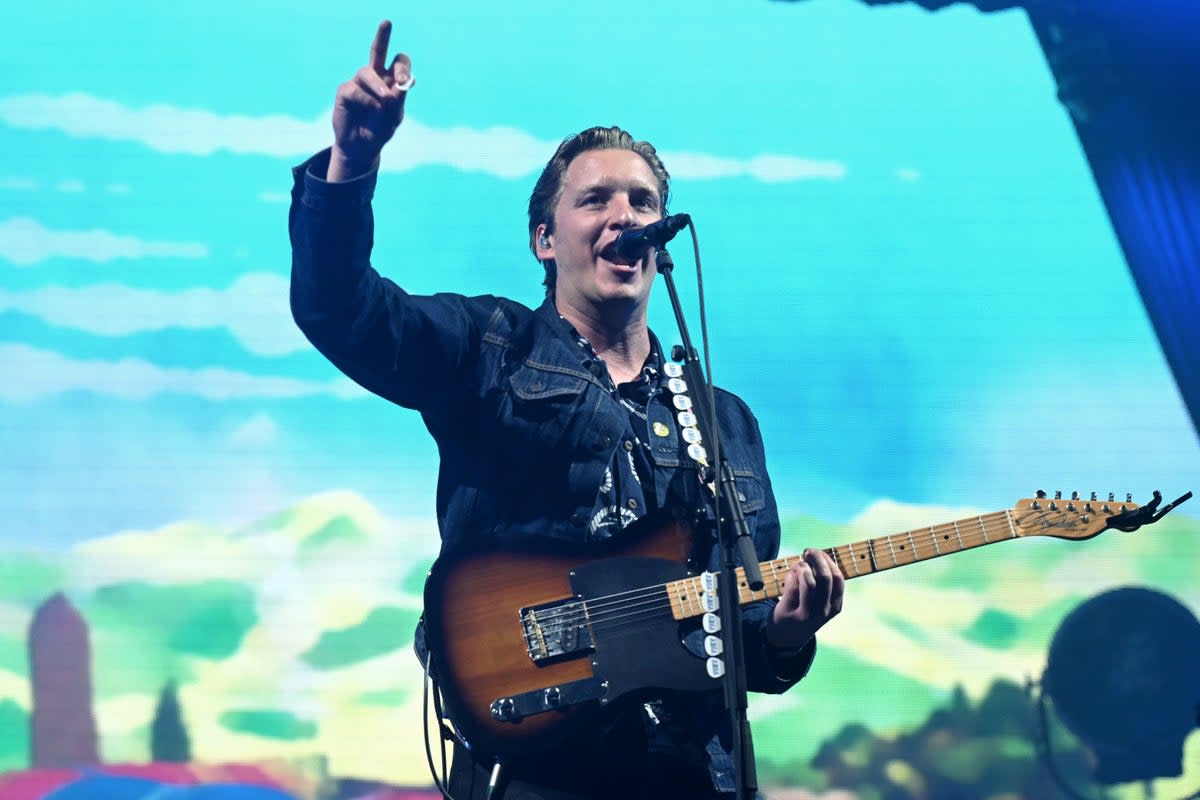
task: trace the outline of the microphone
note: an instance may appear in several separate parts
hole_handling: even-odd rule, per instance
[[[668,216],[641,228],[627,229],[621,232],[615,242],[615,252],[621,259],[636,260],[651,248],[659,248],[675,237],[677,233],[690,223],[690,215],[681,213]]]

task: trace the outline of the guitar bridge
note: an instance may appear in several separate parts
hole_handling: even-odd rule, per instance
[[[519,613],[529,657],[536,664],[546,664],[592,652],[594,647],[587,606],[583,600],[571,599],[522,608]]]

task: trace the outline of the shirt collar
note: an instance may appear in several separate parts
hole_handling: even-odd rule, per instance
[[[662,369],[663,357],[660,343],[653,331],[648,330],[650,341],[650,351],[643,364],[639,378],[630,383],[638,390],[651,390],[662,386],[666,379]],[[578,345],[583,356],[582,362],[585,368],[598,377],[608,377],[607,370],[601,359],[595,352],[589,341],[575,329],[573,325],[564,317],[556,312],[555,314],[563,330]]]

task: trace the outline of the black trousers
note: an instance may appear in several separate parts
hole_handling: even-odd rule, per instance
[[[651,754],[622,747],[620,742],[611,742],[592,747],[564,748],[503,763],[493,800],[675,800],[718,800],[721,796],[714,789],[706,766],[659,754]],[[477,762],[468,750],[456,742],[447,789],[453,800],[486,800],[493,764]]]

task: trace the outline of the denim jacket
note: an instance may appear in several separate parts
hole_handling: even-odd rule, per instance
[[[399,405],[419,411],[440,452],[436,510],[444,552],[478,543],[530,539],[583,541],[601,480],[629,425],[629,415],[598,377],[584,366],[579,346],[565,330],[551,300],[534,310],[502,297],[449,294],[414,296],[379,274],[369,264],[373,238],[372,200],[376,173],[336,185],[323,181],[327,151],[295,168],[290,224],[293,253],[291,303],[296,322],[315,347],[348,376],[367,389]],[[716,405],[725,454],[732,467],[760,561],[777,557],[780,539],[779,517],[767,474],[759,427],[748,407],[735,395],[717,390]],[[815,652],[815,643],[786,659],[774,655],[762,637],[773,606],[770,601],[747,605],[743,611],[747,686],[751,691],[781,693],[804,676]],[[729,738],[723,734],[720,691],[698,695],[703,714],[688,710],[685,737],[706,751],[716,787],[733,790]],[[678,427],[665,404],[651,404],[645,441],[653,442],[654,485],[660,507],[677,472],[695,467],[681,463]],[[697,551],[695,567],[720,569],[719,549],[706,540]]]

